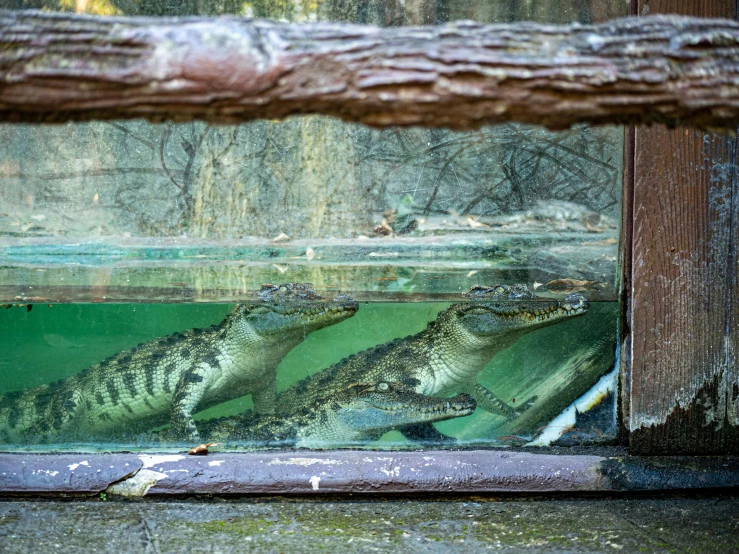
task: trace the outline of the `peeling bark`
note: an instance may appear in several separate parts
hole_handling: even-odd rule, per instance
[[[551,26],[527,23],[488,26],[465,21],[436,27],[379,28],[344,24],[294,25],[236,18],[200,19],[103,18],[62,14],[0,11],[0,121],[43,122],[101,119],[144,118],[154,121],[199,119],[214,123],[234,123],[260,118],[281,118],[295,114],[325,114],[378,127],[417,125],[466,129],[507,121],[537,123],[561,130],[574,124],[643,123],[687,124],[707,129],[734,130],[739,122],[739,23],[672,16],[618,20],[594,26]]]
[[[652,425],[645,424],[632,430],[630,436],[630,444],[633,450],[638,452],[659,453],[667,452],[688,455],[722,454],[739,452],[739,427],[736,423],[739,393],[739,383],[732,379],[727,371],[721,371],[696,391],[691,401],[684,404],[677,403],[667,417]]]

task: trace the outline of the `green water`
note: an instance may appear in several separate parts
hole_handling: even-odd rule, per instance
[[[23,305],[0,310],[0,394],[38,386],[68,377],[106,358],[143,342],[195,327],[205,327],[219,323],[232,308],[233,304],[35,304],[30,311]],[[435,424],[437,429],[458,439],[462,443],[496,446],[524,443],[614,367],[617,302],[594,302],[586,315],[529,333],[494,358],[476,379],[508,404],[537,395],[537,403],[523,416],[513,421],[477,409],[473,415]],[[278,391],[351,355],[376,345],[420,331],[450,303],[419,302],[415,303],[363,303],[355,316],[340,323],[312,333],[283,359],[277,373]],[[252,408],[251,398],[247,395],[196,414],[195,420],[240,413]],[[372,446],[416,447],[395,430]],[[0,449],[11,449],[24,445],[2,445]],[[115,445],[105,444],[105,449],[115,449]]]

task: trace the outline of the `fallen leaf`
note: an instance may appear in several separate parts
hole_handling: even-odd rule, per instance
[[[387,220],[383,218],[380,224],[373,229],[374,234],[381,236],[394,236],[394,229],[388,224]]]
[[[202,444],[195,447],[191,449],[188,453],[190,455],[208,455],[208,448],[220,445],[217,443],[205,443],[207,444]]]
[[[546,284],[547,290],[557,291],[557,290],[561,291],[570,290],[574,291],[581,290],[603,290],[607,285],[601,282],[589,280],[563,279],[557,279],[551,281]]]

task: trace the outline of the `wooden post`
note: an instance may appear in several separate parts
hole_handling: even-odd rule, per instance
[[[739,192],[737,181],[737,140],[726,136],[707,134],[686,128],[638,127],[635,132],[631,297],[631,372],[625,389],[631,452],[637,454],[698,454],[739,452],[739,373],[737,369],[736,331],[737,309],[736,259]],[[674,13],[691,16],[736,18],[736,9],[734,0],[639,0],[638,15]]]

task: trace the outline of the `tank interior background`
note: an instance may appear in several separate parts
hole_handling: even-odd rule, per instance
[[[466,134],[434,129],[375,130],[322,117],[301,117],[282,122],[265,121],[239,126],[212,127],[197,123],[152,125],[144,122],[99,122],[54,126],[0,125],[0,301],[11,302],[23,296],[45,301],[135,300],[231,301],[267,282],[312,282],[319,289],[361,293],[413,293],[433,298],[490,282],[545,282],[563,278],[597,282],[594,293],[602,300],[614,300],[623,149],[622,128],[580,128],[558,133],[511,123]],[[464,18],[487,22],[529,20],[557,23],[598,21],[627,14],[624,1],[443,0],[399,3],[391,0],[303,2],[177,2],[109,0],[4,1],[0,7],[70,10],[107,15],[217,15],[229,13],[291,21],[333,20],[382,25],[434,24]]]
[[[477,380],[509,404],[537,396],[535,407],[513,421],[478,410],[474,415],[436,425],[464,445],[517,446],[536,438],[558,414],[570,406],[570,441],[603,442],[615,437],[615,380],[584,404],[572,405],[614,368],[618,306],[618,257],[624,135],[621,128],[579,128],[557,133],[513,123],[464,133],[435,129],[377,130],[314,116],[218,127],[198,123],[157,125],[134,121],[58,125],[0,125],[0,301],[9,308],[0,312],[0,394],[56,381],[142,342],[190,328],[219,323],[235,302],[250,301],[263,283],[309,282],[330,298],[342,291],[363,302],[356,317],[311,334],[283,360],[278,371],[279,390],[352,354],[419,331],[473,285],[525,283],[541,297],[560,298],[579,291],[592,302],[588,315],[529,334],[490,361]],[[594,22],[627,14],[624,1],[530,0],[325,1],[181,2],[110,0],[0,1],[0,8],[70,10],[101,14],[170,16],[235,14],[291,21],[348,21],[378,25],[434,24],[464,18],[487,22],[530,20],[555,23]],[[247,396],[199,413],[197,419],[235,414],[252,407]],[[573,414],[589,402],[602,412],[577,426]],[[395,431],[374,446],[409,447]],[[93,440],[83,448],[116,448]]]

